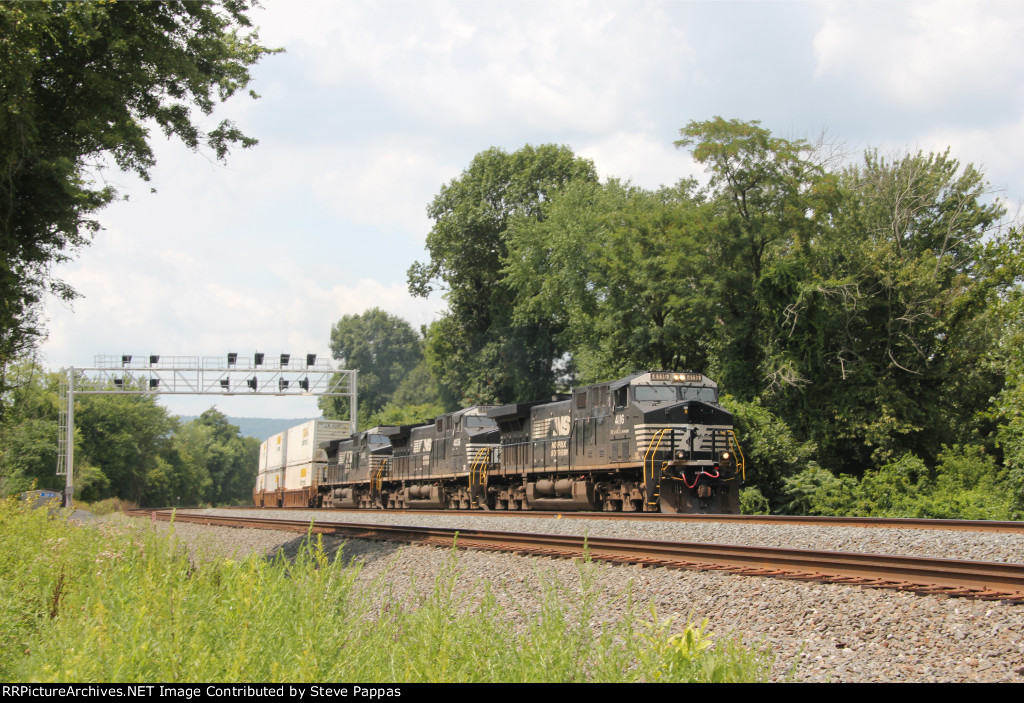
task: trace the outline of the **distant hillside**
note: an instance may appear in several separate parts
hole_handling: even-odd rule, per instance
[[[302,418],[290,419],[268,418],[228,417],[228,422],[239,427],[240,435],[245,436],[251,436],[262,441],[289,428],[317,418]],[[199,416],[181,416],[181,422],[187,422],[195,419]]]

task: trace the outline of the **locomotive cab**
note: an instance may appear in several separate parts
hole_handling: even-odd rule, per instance
[[[630,382],[633,401],[643,420],[636,427],[638,448],[644,451],[645,486],[649,505],[656,501],[662,512],[713,513],[739,513],[738,489],[743,479],[742,455],[734,434],[732,415],[718,403],[718,386],[701,374],[688,372],[650,372],[633,378]]]

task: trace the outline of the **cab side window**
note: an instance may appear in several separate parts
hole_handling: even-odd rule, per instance
[[[626,406],[628,401],[628,386],[622,386],[624,387],[614,390],[614,404],[616,408],[621,408]]]

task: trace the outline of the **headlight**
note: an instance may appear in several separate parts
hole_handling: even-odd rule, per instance
[[[677,450],[675,453],[675,459],[678,460],[684,460],[685,458],[685,451],[683,450]]]
[[[721,458],[724,461],[728,461],[731,457],[731,456],[730,452],[726,451],[722,453]]]

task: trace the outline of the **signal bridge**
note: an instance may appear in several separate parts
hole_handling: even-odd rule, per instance
[[[329,359],[320,358],[317,354],[293,355],[286,353],[273,355],[257,352],[250,357],[231,352],[220,356],[96,355],[92,367],[67,367],[61,376],[57,475],[66,476],[64,506],[72,505],[73,442],[68,439],[74,436],[74,396],[85,394],[149,394],[236,396],[321,396],[350,398],[349,432],[355,432],[357,425],[357,370],[335,368]]]

